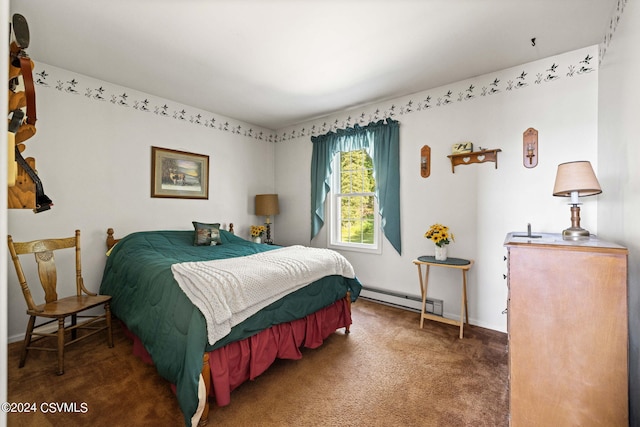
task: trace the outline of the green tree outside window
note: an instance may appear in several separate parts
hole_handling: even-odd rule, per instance
[[[375,180],[373,176],[373,165],[372,160],[364,150],[340,152],[340,169],[339,174],[340,192],[336,195],[340,208],[339,214],[340,228],[339,241],[345,243],[374,244],[375,235]]]

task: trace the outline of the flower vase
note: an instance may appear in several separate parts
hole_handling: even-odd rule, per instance
[[[445,261],[447,258],[447,245],[444,245],[440,246],[436,245],[435,248],[435,259],[439,261]]]
[[[256,243],[262,243],[261,236],[257,236],[253,237],[253,242]]]

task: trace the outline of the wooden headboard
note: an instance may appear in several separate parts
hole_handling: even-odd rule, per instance
[[[108,228],[107,231],[107,235],[106,244],[108,249],[112,249],[111,248],[122,239],[118,239],[114,238],[114,232],[113,228]],[[233,234],[234,234],[234,227],[233,223],[229,223],[229,229],[228,231]]]

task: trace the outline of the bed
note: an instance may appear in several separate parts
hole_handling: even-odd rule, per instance
[[[361,285],[347,261],[336,252],[320,249],[347,266],[326,268],[307,277],[314,277],[313,281],[291,285],[284,283],[289,280],[268,278],[267,283],[253,283],[253,276],[272,273],[264,266],[279,264],[290,270],[301,262],[287,257],[298,252],[312,259],[309,265],[326,255],[306,251],[314,248],[276,246],[252,243],[224,230],[216,230],[216,241],[206,245],[197,244],[197,225],[195,239],[193,230],[148,231],[132,233],[121,239],[115,239],[112,228],[108,230],[107,244],[109,251],[99,293],[112,296],[112,314],[123,323],[134,340],[134,352],[154,364],[159,374],[170,382],[175,392],[187,426],[207,424],[210,396],[219,407],[229,404],[231,391],[247,380],[253,379],[266,370],[276,358],[299,359],[301,347],[316,348],[330,335],[343,327],[348,334],[351,321],[351,303],[359,296]],[[266,299],[222,320],[219,313],[234,310],[235,301],[257,293],[272,292]],[[231,303],[218,295],[207,295],[211,288],[232,289]],[[191,289],[192,282],[203,282],[204,289]],[[219,276],[224,277],[212,287],[207,281],[217,281]],[[311,268],[302,263],[305,276]],[[277,285],[286,289],[270,290]],[[238,271],[228,269],[239,266]]]

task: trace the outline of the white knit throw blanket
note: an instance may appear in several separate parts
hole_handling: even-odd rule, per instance
[[[212,344],[227,335],[233,327],[265,307],[283,297],[325,276],[338,275],[350,278],[355,277],[352,265],[340,254],[332,250],[306,247],[296,245],[242,257],[218,260],[179,263],[172,265],[172,272],[178,284],[195,306],[199,308],[207,321],[208,342]]]

